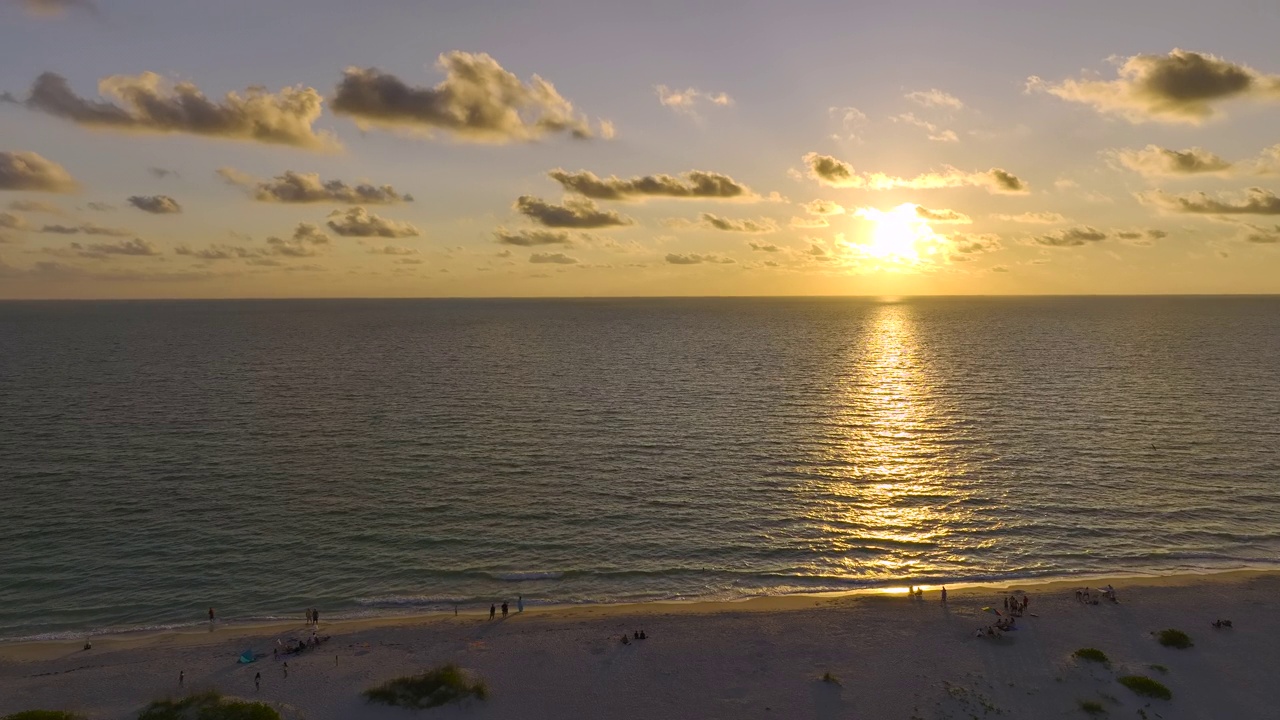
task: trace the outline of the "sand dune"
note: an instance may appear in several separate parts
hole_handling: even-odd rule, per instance
[[[76,643],[0,644],[0,715],[29,708],[69,709],[103,720],[131,718],[150,699],[178,693],[178,672],[185,671],[187,691],[211,688],[280,705],[289,716],[321,720],[408,718],[409,711],[368,706],[358,691],[383,680],[452,660],[489,681],[490,700],[420,712],[434,718],[895,718],[929,720],[952,718],[1085,718],[1080,701],[1098,702],[1112,718],[1226,720],[1280,717],[1280,684],[1273,679],[1280,662],[1280,574],[1231,573],[1211,576],[1098,580],[1015,586],[1030,593],[1031,605],[1018,630],[996,638],[974,638],[974,631],[995,618],[982,607],[999,606],[1007,587],[952,588],[946,605],[931,588],[922,600],[876,593],[829,597],[770,598],[737,603],[668,604],[533,610],[494,622],[479,614],[326,624],[321,632],[335,636],[324,648],[289,660],[289,677],[272,658],[239,666],[234,659],[247,645],[269,653],[274,639],[298,630],[298,626],[101,638],[86,652]],[[1140,698],[1115,680],[1125,674],[1149,675],[1173,691],[1169,701]],[[1120,604],[1087,605],[1076,602],[1072,588],[1109,582],[1119,590]],[[1151,634],[1168,627],[1189,633],[1196,645],[1183,651],[1160,646]],[[1096,647],[1110,656],[1110,667],[1078,660],[1071,653],[1082,647]],[[622,646],[620,635],[643,628],[650,639]],[[1230,631],[1210,627],[1216,617],[1234,620]],[[253,690],[254,672],[263,674],[262,691]],[[840,684],[818,679],[829,671]]]

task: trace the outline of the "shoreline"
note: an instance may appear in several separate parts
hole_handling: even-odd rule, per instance
[[[97,633],[90,631],[67,638],[28,638],[0,639],[0,662],[46,659],[82,652],[84,642],[91,641],[95,651],[135,649],[153,647],[194,646],[213,644],[235,639],[258,639],[277,635],[309,632],[309,625],[292,620],[276,620],[216,622],[211,628],[206,621],[165,629],[144,629]],[[641,617],[654,614],[685,615],[728,613],[777,612],[810,609],[816,605],[866,597],[905,597],[908,587],[895,585],[836,591],[756,596],[730,600],[671,600],[607,603],[526,605],[524,616],[562,620],[580,617]],[[1181,572],[1166,574],[1096,573],[946,584],[950,597],[963,598],[985,593],[1022,590],[1039,593],[1085,586],[1117,585],[1122,593],[1125,588],[1154,588],[1238,582],[1257,577],[1280,576],[1280,567]],[[481,609],[457,612],[441,611],[334,618],[320,621],[324,633],[336,636],[373,629],[414,628],[457,620],[486,619],[487,612]],[[941,585],[922,584],[926,601],[937,601]]]

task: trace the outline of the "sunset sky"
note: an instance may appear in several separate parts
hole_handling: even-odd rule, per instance
[[[0,0],[0,298],[1198,293],[1280,293],[1280,6],[1272,2],[1081,1],[775,2],[412,2],[408,0]]]

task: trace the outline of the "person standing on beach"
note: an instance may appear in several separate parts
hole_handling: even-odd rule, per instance
[[[945,603],[947,600],[947,590],[944,585],[941,590],[941,601]]]
[[[283,664],[283,675],[286,680],[288,676],[288,663],[286,660]]]
[[[490,613],[490,618],[491,620],[495,618],[496,614],[496,605],[491,604]]]
[[[505,600],[501,605],[502,615],[505,619],[508,615],[508,604]]]
[[[261,676],[260,672],[256,672],[254,680],[255,684],[255,690],[260,692],[260,686]]]
[[[211,623],[215,621],[215,611],[213,607],[210,607],[208,611],[208,618]]]
[[[185,677],[185,671],[180,670],[179,679],[179,686],[181,689],[184,685]]]
[[[313,624],[318,628],[319,617],[319,613],[318,609],[313,609],[312,612]]]
[[[518,613],[522,613],[524,608],[523,607],[523,600],[522,595],[518,595],[517,608]]]

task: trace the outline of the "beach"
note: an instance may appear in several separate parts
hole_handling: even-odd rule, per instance
[[[94,720],[130,719],[151,700],[207,689],[277,705],[284,717],[342,720],[409,717],[411,711],[368,705],[359,692],[385,680],[453,662],[488,682],[489,699],[419,712],[425,718],[901,718],[906,719],[1087,717],[1081,702],[1096,702],[1112,717],[1197,718],[1273,718],[1280,707],[1280,687],[1272,679],[1280,660],[1280,573],[1244,571],[1209,575],[1078,579],[950,588],[945,604],[934,586],[918,598],[886,590],[833,596],[783,596],[728,603],[682,603],[534,608],[491,621],[485,611],[327,623],[322,618],[319,633],[333,638],[319,648],[289,659],[288,678],[270,652],[277,639],[311,635],[303,623],[95,637],[90,651],[79,641],[0,644],[0,715],[37,708],[71,710]],[[1014,631],[976,638],[1011,594],[1030,597]],[[1170,688],[1171,700],[1143,698],[1116,681],[1124,675],[1147,675]],[[1169,627],[1187,632],[1195,646],[1185,649],[1162,647],[1152,633]],[[1078,602],[1076,588],[1114,585],[1119,602]],[[1097,648],[1110,659],[1106,665],[1073,657],[1080,648]],[[250,665],[235,662],[247,647],[266,656]],[[648,639],[622,644],[620,636],[643,629]],[[1210,626],[1217,619],[1233,620],[1229,630]],[[262,673],[261,690],[254,691],[253,674]]]

